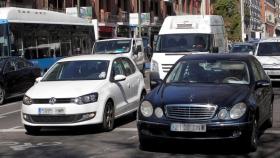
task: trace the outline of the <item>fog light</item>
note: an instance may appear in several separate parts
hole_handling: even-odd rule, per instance
[[[156,117],[161,118],[163,115],[163,110],[159,107],[158,106],[155,110],[155,113]]]
[[[89,114],[89,118],[94,118],[96,114],[96,112],[91,113]]]
[[[26,119],[27,119],[27,115],[25,114],[23,114],[23,118]]]

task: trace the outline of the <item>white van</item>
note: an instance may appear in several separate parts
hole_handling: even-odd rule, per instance
[[[142,39],[140,38],[117,38],[113,39],[109,39],[101,40],[96,41],[94,45],[92,50],[92,54],[117,54],[122,54],[131,58],[134,60],[137,66],[141,72],[144,72],[144,66],[146,59],[144,52],[144,48]]]
[[[280,81],[280,38],[278,37],[279,38],[274,38],[262,39],[260,40],[255,51],[255,55],[262,65],[264,69],[267,74],[271,79],[271,81]]]
[[[184,55],[188,54],[217,52],[227,52],[227,45],[223,19],[221,16],[213,15],[183,15],[181,16],[172,16],[166,17],[162,26],[160,30],[156,45],[155,46],[151,63],[151,76],[150,76],[152,80],[158,78],[163,79],[172,66],[178,59]]]

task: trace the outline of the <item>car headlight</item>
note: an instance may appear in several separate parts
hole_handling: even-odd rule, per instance
[[[29,97],[25,95],[24,94],[23,100],[23,104],[27,105],[31,105],[32,103],[32,99]]]
[[[151,63],[151,67],[150,67],[152,72],[159,72],[159,70],[158,63],[154,60],[152,60]]]
[[[141,105],[140,110],[143,116],[148,117],[152,116],[153,112],[153,108],[151,103],[147,101],[145,101],[141,103]]]
[[[221,109],[218,114],[218,118],[222,120],[228,120],[229,119],[229,115],[227,109]]]
[[[163,115],[163,110],[159,107],[158,106],[155,110],[155,112],[154,112],[156,117],[159,118],[161,118]]]
[[[95,102],[98,100],[98,93],[93,93],[85,95],[72,99],[72,103],[73,102],[79,105],[84,104]]]
[[[238,119],[240,118],[245,114],[247,107],[245,103],[239,103],[235,105],[231,108],[230,113],[230,118],[233,119]]]

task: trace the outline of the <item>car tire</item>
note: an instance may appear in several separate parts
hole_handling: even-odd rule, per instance
[[[41,127],[38,127],[25,125],[24,126],[28,134],[35,135],[40,133]]]
[[[0,88],[0,104],[1,106],[4,102],[5,98],[5,90],[1,85]]]
[[[112,102],[110,101],[108,101],[105,106],[104,110],[103,119],[102,127],[103,131],[108,132],[113,130],[114,126],[114,106]]]
[[[251,152],[252,150],[252,152],[257,150],[259,139],[259,134],[258,123],[257,119],[254,118],[253,121],[251,128],[249,131],[249,134],[247,135],[243,138],[243,142],[246,148],[245,149]]]
[[[144,135],[139,132],[138,131],[139,135],[138,133],[139,140],[139,144],[140,142],[139,146],[141,150],[149,150],[153,149],[154,145],[154,142],[152,138]]]

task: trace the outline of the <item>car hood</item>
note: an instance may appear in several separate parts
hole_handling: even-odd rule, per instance
[[[104,86],[106,82],[105,80],[96,80],[94,81],[45,81],[37,83],[26,92],[26,95],[32,98],[48,98],[52,97],[61,98],[71,98],[80,96],[95,92],[98,92],[100,88]]]
[[[269,67],[269,68],[273,67],[271,68],[276,67],[280,67],[280,56],[257,56],[257,59],[260,61],[264,68]]]
[[[183,86],[178,84],[176,85],[175,84],[171,85],[163,86],[159,92],[160,97],[162,102],[162,105],[173,104],[206,104],[208,103],[220,106],[231,106],[236,103],[242,101],[244,101],[249,94],[250,93],[249,86],[247,85],[231,85],[223,84],[219,85],[199,84],[195,84]]]

